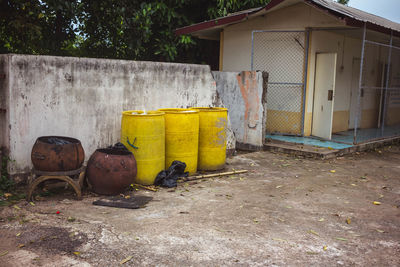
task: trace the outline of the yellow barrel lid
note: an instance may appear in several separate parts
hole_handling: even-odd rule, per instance
[[[122,112],[123,115],[132,116],[158,116],[165,115],[165,113],[157,110],[158,111],[146,111],[146,112],[142,110],[127,110]]]
[[[157,110],[162,112],[176,114],[183,113],[197,113],[200,111],[193,109],[177,108],[161,108],[163,109],[159,109]]]
[[[202,111],[213,112],[228,111],[228,109],[227,108],[219,107],[194,107],[190,109],[192,109]]]

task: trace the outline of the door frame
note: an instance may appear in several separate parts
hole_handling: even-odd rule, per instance
[[[334,106],[336,83],[336,76],[337,56],[337,52],[316,52],[315,54],[314,75],[314,79],[313,84],[314,82],[313,95],[312,111],[311,130],[311,136],[318,137],[318,138],[331,140],[332,133],[333,117],[334,110]],[[317,68],[317,56],[321,54],[331,54],[335,55],[334,77],[333,84],[332,106],[332,107],[330,127],[331,126],[330,138],[324,138],[313,135],[313,131],[315,120],[315,112],[316,112],[315,108],[315,104],[316,98],[315,99],[316,93],[316,88]]]

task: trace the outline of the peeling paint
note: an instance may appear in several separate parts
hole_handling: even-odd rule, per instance
[[[233,131],[235,137],[238,144],[245,145],[249,147],[260,149],[263,145],[264,136],[263,132],[265,127],[264,113],[265,109],[262,99],[264,92],[263,74],[260,72],[244,71],[239,73],[235,72],[213,72],[214,79],[216,80],[217,86],[217,92],[224,106],[228,108],[229,112],[229,117],[231,125],[230,127]]]
[[[256,72],[244,71],[237,75],[237,79],[245,106],[245,111],[244,118],[245,116],[244,125],[244,143],[248,143],[248,133],[249,129],[254,130],[256,129],[257,125],[260,121],[259,112],[261,103],[259,95],[257,89],[257,85],[258,87]]]

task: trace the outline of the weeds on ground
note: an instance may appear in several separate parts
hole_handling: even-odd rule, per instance
[[[8,157],[4,155],[1,159],[1,166],[0,187],[0,206],[8,206],[17,202],[21,199],[25,197],[25,193],[19,192],[16,190],[16,186],[14,180],[10,179],[7,169],[7,165],[12,160]]]
[[[11,160],[10,158],[6,156],[2,156],[1,161],[1,168],[0,187],[0,193],[9,191],[15,188],[15,183],[11,178],[10,180],[9,175],[7,169],[8,162],[12,161]]]

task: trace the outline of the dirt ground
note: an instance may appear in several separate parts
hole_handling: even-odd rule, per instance
[[[100,197],[87,194],[82,201],[74,200],[71,193],[44,198],[33,205],[21,200],[16,206],[0,207],[0,266],[119,266],[123,261],[125,266],[159,265],[163,266],[400,266],[400,147],[395,146],[373,151],[354,154],[330,160],[307,159],[268,152],[241,154],[228,160],[227,169],[248,169],[249,173],[180,184],[176,190],[162,189],[156,192],[142,190],[131,192],[134,197],[139,195],[152,196],[153,200],[144,208],[133,210],[95,206],[91,203]]]

